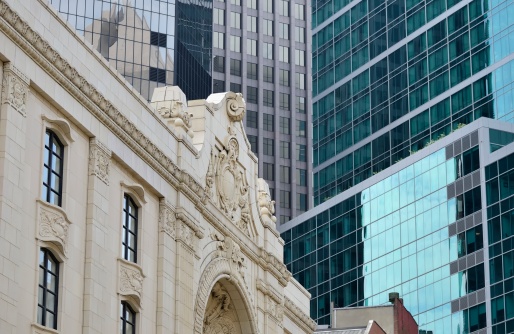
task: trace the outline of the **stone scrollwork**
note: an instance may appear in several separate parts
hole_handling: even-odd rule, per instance
[[[176,239],[176,220],[175,213],[169,204],[164,200],[166,199],[161,199],[160,203],[159,222],[160,230],[168,234],[171,238]]]
[[[275,201],[272,200],[270,195],[269,186],[265,180],[259,177],[258,182],[258,203],[260,211],[260,216],[263,223],[265,225],[275,226],[276,221],[276,217],[274,216],[275,210]]]
[[[29,91],[29,85],[30,81],[27,76],[26,76],[10,63],[6,63],[3,68],[2,93],[2,104],[9,104],[22,115],[26,117],[26,104]]]
[[[38,227],[38,238],[41,240],[55,243],[56,245],[60,247],[66,257],[69,240],[68,241],[69,230],[71,223],[62,209],[54,206],[43,201],[38,201],[39,220]]]
[[[95,138],[91,138],[90,141],[89,169],[89,174],[97,176],[98,178],[106,184],[109,185],[109,177],[110,163],[112,152],[103,144]]]
[[[207,190],[212,193],[214,187],[216,196],[214,200],[220,208],[239,229],[243,231],[246,235],[250,236],[251,215],[249,201],[249,186],[246,178],[245,171],[238,161],[239,149],[239,144],[237,140],[234,136],[230,136],[224,148],[220,150],[219,154],[211,153],[211,159],[206,178]]]
[[[194,135],[191,129],[192,125],[191,116],[187,111],[187,102],[185,94],[176,86],[170,86],[166,87],[155,88],[151,103],[157,111],[163,118],[168,120],[168,124],[172,125],[177,128],[181,128],[192,138]]]
[[[246,109],[246,105],[241,93],[228,92],[225,96],[226,102],[227,113],[231,121],[234,122],[241,121],[245,115]]]
[[[247,267],[245,259],[241,250],[240,246],[229,237],[224,237],[217,233],[211,233],[211,239],[217,242],[216,251],[213,257],[216,258],[220,257],[225,258],[229,260],[231,269],[234,273],[238,273],[242,280],[246,283],[245,278],[245,272]]]
[[[143,289],[143,281],[145,276],[142,272],[141,268],[135,264],[118,258],[118,270],[119,285],[118,291],[121,295],[130,296],[134,297],[140,304]]]

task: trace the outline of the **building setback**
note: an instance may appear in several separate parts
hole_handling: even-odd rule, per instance
[[[312,207],[312,182],[311,125],[312,121],[311,100],[311,45],[310,41],[311,9],[311,0],[228,0],[214,1],[213,38],[213,92],[227,91],[242,92],[245,97],[248,110],[245,120],[245,128],[253,150],[258,155],[260,175],[270,184],[272,196],[277,202],[277,218],[281,224]]]
[[[495,258],[511,248],[489,248],[510,233],[491,239],[487,230],[493,228],[490,195],[486,190],[487,166],[500,161],[514,151],[511,145],[492,153],[492,147],[510,142],[514,112],[512,84],[514,76],[514,4],[510,1],[475,0],[471,1],[325,1],[313,3],[313,139],[314,205],[321,205],[280,228],[285,245],[285,260],[293,274],[313,295],[311,314],[320,324],[330,324],[328,303],[333,300],[340,307],[385,304],[388,290],[399,291],[422,330],[455,333],[479,329],[500,333],[513,331],[510,297],[505,297],[509,288],[510,267],[502,267]],[[501,280],[494,275],[501,266]],[[493,286],[504,279],[502,288]]]
[[[150,104],[88,43],[45,1],[0,1],[0,256],[0,333],[58,334],[63,333],[214,333],[255,334],[312,333],[316,325],[309,315],[309,293],[292,277],[282,260],[283,244],[275,225],[274,206],[267,183],[258,176],[257,158],[251,151],[242,123],[247,108],[242,95],[230,92],[209,95],[206,100],[188,100],[178,86],[156,88]]]

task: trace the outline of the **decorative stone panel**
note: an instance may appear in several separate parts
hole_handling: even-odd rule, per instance
[[[51,204],[41,200],[37,200],[38,218],[37,238],[40,240],[54,243],[60,248],[65,256],[67,255],[69,229],[71,224],[64,210],[60,207]]]
[[[143,285],[144,275],[141,268],[137,264],[127,261],[123,259],[119,258],[118,261],[118,293],[125,296],[130,296],[134,298],[137,302],[137,303],[141,304],[141,298],[143,291]]]
[[[97,176],[101,180],[108,185],[109,183],[109,175],[110,163],[112,152],[103,144],[95,138],[91,138],[90,141],[89,169],[89,174]]]
[[[10,105],[21,114],[26,117],[26,104],[29,91],[29,87],[30,81],[28,77],[23,74],[23,73],[10,63],[6,63],[3,68],[2,93],[2,104],[8,104]]]

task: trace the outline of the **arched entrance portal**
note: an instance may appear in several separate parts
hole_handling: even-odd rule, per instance
[[[249,325],[248,313],[239,293],[232,283],[226,279],[222,279],[215,283],[212,289],[208,300],[203,323],[204,327],[203,334],[234,334],[251,333],[252,331]]]

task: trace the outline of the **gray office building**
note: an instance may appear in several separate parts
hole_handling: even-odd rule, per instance
[[[212,25],[212,0],[80,0],[50,0],[51,5],[64,16],[89,43],[120,72],[135,89],[147,100],[151,98],[154,88],[169,85],[179,85],[189,100],[204,98],[211,93]]]
[[[305,211],[311,206],[311,114],[311,70],[310,27],[311,17],[309,0],[228,0],[214,1],[213,54],[213,88],[215,92],[227,91],[242,92],[246,100],[247,108],[245,127],[252,148],[259,158],[259,176],[267,180],[270,185],[272,196],[276,201],[278,224],[283,223]]]

